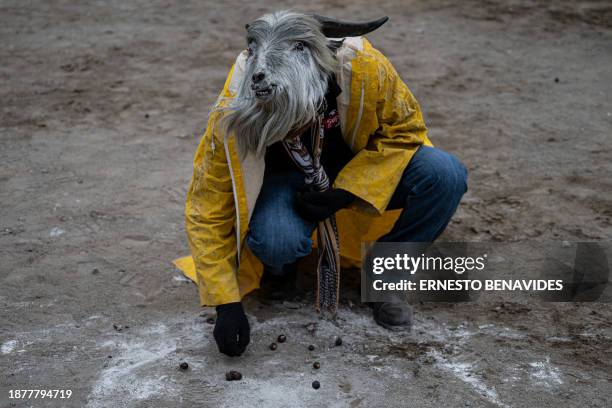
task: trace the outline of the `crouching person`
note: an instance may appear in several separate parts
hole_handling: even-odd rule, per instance
[[[247,26],[247,49],[239,55],[231,70],[195,156],[193,178],[189,189],[186,208],[187,231],[202,305],[215,306],[218,314],[214,336],[220,351],[231,356],[241,355],[249,344],[250,328],[241,301],[246,294],[257,288],[264,273],[280,277],[291,275],[297,261],[311,252],[313,244],[311,237],[316,227],[326,230],[321,241],[334,247],[334,241],[342,247],[341,260],[337,256],[337,248],[328,249],[323,265],[333,272],[339,272],[340,265],[359,265],[359,243],[363,240],[432,242],[443,232],[467,188],[465,167],[453,156],[433,147],[428,138],[419,105],[388,60],[362,36],[384,24],[386,18],[365,23],[340,22],[323,17],[290,12],[279,12],[263,16]],[[386,327],[408,325],[411,319],[410,306],[400,303],[380,303],[373,305],[375,321]]]

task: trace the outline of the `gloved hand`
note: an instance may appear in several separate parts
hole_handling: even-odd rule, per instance
[[[312,222],[318,222],[328,218],[339,210],[346,207],[355,200],[355,196],[351,193],[345,190],[332,188],[323,192],[302,192],[298,191],[296,194],[296,209],[299,215],[305,219]]]
[[[250,341],[250,325],[240,302],[236,302],[220,305],[216,307],[217,315],[216,323],[213,333],[217,345],[220,352],[229,356],[240,356],[245,350]]]

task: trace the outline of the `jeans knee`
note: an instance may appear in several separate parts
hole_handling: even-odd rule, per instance
[[[435,190],[435,194],[451,202],[458,201],[467,190],[467,181],[468,175],[467,170],[463,164],[454,156],[445,152],[440,151],[429,162],[429,175],[433,190]]]
[[[453,164],[447,171],[445,177],[447,185],[447,189],[455,195],[458,195],[460,198],[467,191],[468,187],[468,172],[466,168],[455,156],[449,155]]]
[[[284,265],[292,263],[309,254],[312,248],[312,242],[309,236],[302,236],[296,231],[291,231],[286,229],[282,232],[279,228],[275,228],[275,232],[271,230],[269,234],[260,234],[249,232],[246,239],[246,243],[257,258],[266,265],[276,268],[280,268]]]

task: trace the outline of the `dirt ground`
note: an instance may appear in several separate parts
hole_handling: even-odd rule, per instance
[[[388,332],[374,324],[367,309],[345,296],[337,323],[318,319],[308,296],[289,302],[263,302],[253,295],[245,302],[252,325],[252,344],[243,358],[231,359],[218,354],[207,319],[215,310],[199,308],[196,287],[182,278],[169,262],[188,252],[184,230],[183,209],[193,156],[210,108],[236,55],[244,47],[243,24],[265,12],[290,7],[359,20],[386,14],[391,21],[368,38],[390,58],[423,107],[433,143],[461,158],[470,171],[469,191],[442,239],[474,241],[538,240],[599,241],[612,239],[612,6],[611,2],[467,1],[393,1],[335,0],[295,3],[266,1],[115,1],[0,2],[0,182],[0,406],[170,407],[175,406],[348,407],[407,406],[432,407],[608,407],[612,405],[612,307],[599,303],[422,304],[416,307],[416,323],[411,333]],[[71,400],[10,400],[8,389],[72,389]],[[245,376],[241,382],[225,382],[224,372],[236,368]],[[266,347],[281,331],[289,337],[275,352]],[[187,372],[176,368],[181,360],[190,363]],[[332,345],[336,334],[344,338],[343,346]],[[310,387],[315,378],[323,385],[316,391]],[[322,363],[319,371],[310,368],[314,359]]]

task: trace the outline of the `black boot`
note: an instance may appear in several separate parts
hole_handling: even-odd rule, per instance
[[[271,268],[265,265],[264,266],[264,273],[262,277],[261,284],[260,297],[263,299],[279,301],[277,300],[288,300],[293,298],[297,292],[296,284],[297,274],[297,267],[298,263],[297,261],[291,264],[284,265],[281,270]]]
[[[373,315],[375,322],[389,330],[410,330],[413,318],[413,310],[411,306],[402,302],[395,303],[387,302],[373,302],[369,304],[373,309]]]

